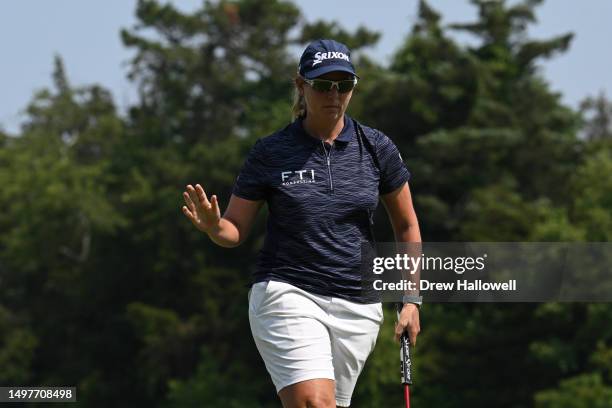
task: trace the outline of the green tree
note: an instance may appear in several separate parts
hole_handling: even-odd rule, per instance
[[[2,357],[6,365],[5,380],[15,384],[26,382],[33,384],[81,384],[96,370],[101,370],[105,361],[98,349],[103,349],[104,339],[98,328],[103,326],[106,311],[102,303],[96,303],[106,277],[104,239],[128,223],[120,212],[111,192],[114,176],[110,171],[113,150],[123,131],[123,124],[117,115],[109,93],[98,86],[75,88],[69,84],[60,58],[56,57],[53,77],[55,88],[38,92],[27,109],[28,116],[19,137],[6,139],[0,151],[0,181],[3,186],[0,192],[0,230],[0,253],[3,290],[1,302],[6,311],[2,317],[3,325],[13,320],[12,330],[3,331]],[[16,374],[19,367],[31,369],[29,373]],[[17,350],[23,355],[15,359]]]
[[[184,185],[199,182],[225,205],[240,165],[255,140],[287,124],[297,49],[317,37],[335,37],[355,50],[361,80],[351,105],[351,114],[368,125],[380,128],[395,140],[414,175],[411,181],[424,240],[551,241],[608,241],[611,228],[612,159],[605,102],[585,104],[581,114],[563,105],[539,72],[538,62],[569,49],[571,34],[544,40],[528,39],[527,30],[541,1],[472,1],[479,13],[476,22],[442,27],[440,14],[424,1],[419,1],[418,20],[386,67],[369,58],[366,51],[380,36],[363,26],[348,31],[334,22],[304,20],[295,4],[281,0],[204,2],[200,9],[186,14],[169,4],[151,0],[139,0],[136,6],[137,25],[120,33],[125,45],[135,51],[130,75],[141,97],[124,118],[119,117],[109,92],[98,86],[72,86],[60,58],[54,60],[53,89],[37,92],[27,109],[28,117],[16,138],[0,131],[0,285],[0,383],[76,384],[83,406],[277,406],[279,402],[249,333],[245,303],[249,270],[262,243],[264,214],[259,217],[250,240],[235,250],[220,249],[193,228],[180,212]],[[425,304],[422,315],[422,333],[414,355],[414,405],[444,407],[495,407],[608,406],[612,379],[610,308],[607,304],[547,304]],[[376,348],[359,380],[353,404],[367,408],[401,404],[397,345],[391,340],[394,312],[388,308]],[[452,36],[457,29],[474,34],[480,40],[474,48],[458,44]],[[377,224],[376,236],[383,241],[391,240],[390,224],[385,221]]]
[[[602,139],[608,139],[612,138],[612,103],[606,98],[605,93],[601,92],[597,97],[589,97],[582,101],[580,105],[580,112],[585,117],[584,130],[583,128],[584,135],[587,140],[594,141]]]

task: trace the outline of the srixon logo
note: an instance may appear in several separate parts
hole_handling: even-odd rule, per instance
[[[305,170],[289,171],[285,171],[281,172],[281,183],[283,186],[297,184],[311,183],[315,183],[315,171],[306,169]]]
[[[342,52],[338,52],[333,51],[324,53],[318,51],[315,55],[315,59],[313,63],[312,62],[312,66],[314,66],[322,62],[327,59],[342,59],[350,62],[348,55]]]

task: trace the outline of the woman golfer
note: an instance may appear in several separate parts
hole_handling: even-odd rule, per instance
[[[197,228],[207,233],[214,242],[223,247],[235,247],[244,241],[262,204],[267,203],[269,212],[265,242],[258,258],[249,295],[249,319],[253,337],[284,407],[348,407],[358,377],[368,356],[374,347],[383,317],[382,304],[362,298],[360,265],[362,242],[371,241],[370,220],[380,198],[386,208],[398,242],[420,242],[420,233],[407,182],[410,176],[394,143],[380,131],[359,124],[345,113],[358,79],[347,46],[332,40],[317,40],[308,45],[301,58],[295,83],[294,121],[284,128],[256,142],[238,176],[227,208],[221,218],[219,202],[214,194],[209,200],[201,184],[186,187],[183,212]],[[414,346],[419,329],[418,299],[409,298],[403,307],[395,331],[396,339],[406,330]]]

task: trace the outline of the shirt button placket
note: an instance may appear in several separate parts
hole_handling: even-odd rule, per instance
[[[327,169],[329,184],[329,190],[330,194],[333,194],[333,181],[331,167],[331,158],[333,147],[333,142],[330,148],[329,152],[328,152],[324,142],[322,140],[321,142],[323,151],[326,161]]]

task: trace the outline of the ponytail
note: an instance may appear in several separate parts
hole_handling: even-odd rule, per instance
[[[292,120],[302,117],[306,117],[306,104],[304,96],[300,94],[299,90],[294,81],[293,106],[292,104],[291,112],[292,116]]]

